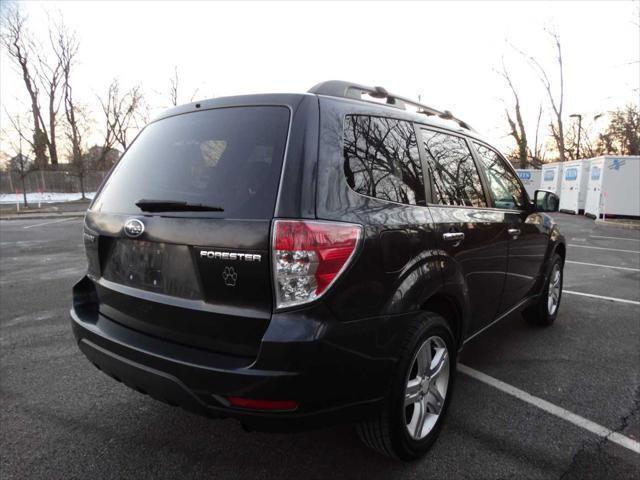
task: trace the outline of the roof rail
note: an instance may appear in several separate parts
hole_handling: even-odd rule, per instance
[[[469,124],[456,117],[448,110],[441,111],[405,97],[389,93],[385,88],[378,86],[371,87],[349,82],[337,80],[330,80],[318,84],[309,89],[308,93],[361,100],[367,101],[361,97],[363,93],[375,98],[386,99],[386,104],[390,106],[406,110],[406,104],[411,105],[417,108],[417,112],[429,116],[436,116],[443,119],[454,121],[461,127],[471,131],[475,131]]]

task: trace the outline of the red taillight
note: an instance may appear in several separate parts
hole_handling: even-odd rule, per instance
[[[274,227],[273,260],[277,309],[301,304],[314,300],[327,290],[347,265],[356,250],[361,233],[361,227],[355,224],[289,220],[277,220]]]
[[[240,408],[260,410],[271,410],[290,411],[298,408],[298,402],[293,400],[270,400],[252,399],[240,397],[232,397],[227,398],[231,406]]]

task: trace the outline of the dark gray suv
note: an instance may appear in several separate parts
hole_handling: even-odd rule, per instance
[[[86,214],[83,237],[89,264],[87,274],[73,289],[72,325],[80,350],[103,372],[144,394],[210,417],[234,417],[252,430],[306,428],[336,422],[353,422],[367,445],[396,458],[411,459],[422,455],[436,439],[452,395],[457,355],[465,343],[501,319],[520,311],[533,323],[549,326],[558,315],[566,245],[553,220],[543,212],[558,210],[557,196],[540,190],[531,202],[513,168],[496,149],[455,116],[392,94],[383,89],[330,80],[303,94],[255,95],[215,99],[172,108],[144,128],[107,179]]]

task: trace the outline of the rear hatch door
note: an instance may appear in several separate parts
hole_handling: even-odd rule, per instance
[[[289,128],[290,110],[285,106],[248,106],[197,111],[165,118],[147,126],[119,162],[87,214],[85,225],[85,243],[89,257],[90,275],[96,284],[100,312],[108,318],[137,330],[176,342],[241,356],[254,356],[270,319],[272,308],[272,286],[269,257],[270,231]]]

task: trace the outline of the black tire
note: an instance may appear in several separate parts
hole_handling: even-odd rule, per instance
[[[449,325],[440,315],[430,312],[424,312],[409,328],[403,345],[401,357],[384,405],[376,416],[360,424],[356,428],[361,439],[368,447],[393,458],[406,461],[417,459],[427,452],[438,436],[452,396],[456,367],[456,358],[457,350]],[[426,340],[435,336],[443,340],[446,345],[449,360],[448,383],[443,405],[435,424],[426,436],[419,440],[412,438],[408,431],[405,410],[412,407],[405,407],[405,390],[410,370],[413,366],[416,354]]]
[[[544,286],[537,302],[523,311],[524,318],[531,324],[541,326],[548,326],[552,325],[557,317],[559,310],[562,296],[563,274],[564,263],[561,257],[557,253],[552,256],[547,268]],[[553,280],[553,273],[556,265],[559,269],[560,276],[559,281],[559,289],[556,307],[554,311],[550,312],[548,300],[551,284]]]

